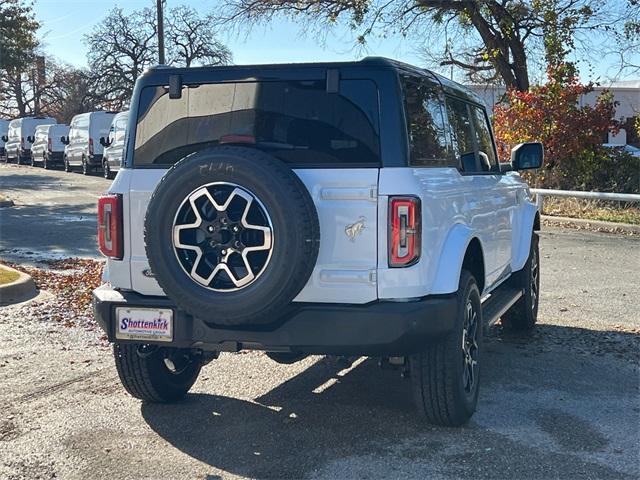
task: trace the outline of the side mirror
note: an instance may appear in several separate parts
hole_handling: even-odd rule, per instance
[[[525,143],[522,143],[514,147],[511,152],[511,169],[516,171],[520,170],[537,169],[543,165],[544,151],[542,143],[536,142],[529,142]]]
[[[8,137],[7,135],[3,135],[1,138],[3,142],[8,142]]]
[[[34,137],[32,136],[27,136],[27,140],[29,143],[33,143],[34,141]]]
[[[65,144],[66,146],[69,142],[68,141],[68,137],[62,136],[60,138],[61,143]]]

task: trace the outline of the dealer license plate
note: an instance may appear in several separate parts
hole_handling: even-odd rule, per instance
[[[116,312],[117,326],[115,335],[117,339],[152,341],[161,341],[170,342],[173,338],[173,313],[171,309],[133,308],[117,307]]]

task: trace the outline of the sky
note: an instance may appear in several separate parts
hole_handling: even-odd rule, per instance
[[[313,61],[341,61],[358,59],[368,55],[385,56],[416,65],[425,65],[419,51],[410,41],[397,36],[370,40],[366,50],[354,46],[353,34],[346,28],[337,28],[331,31],[324,42],[318,40],[316,35],[305,33],[301,26],[285,19],[278,19],[265,26],[253,27],[250,32],[221,32],[220,38],[232,51],[234,64],[271,63]],[[45,52],[64,62],[80,67],[86,65],[86,48],[82,41],[83,36],[91,31],[93,26],[101,20],[112,7],[118,5],[126,12],[136,10],[152,4],[151,0],[35,0],[36,18],[42,25],[38,33],[44,45]],[[604,58],[594,65],[580,64],[582,80],[599,80],[604,84],[618,70],[613,67],[613,60]],[[184,4],[190,4],[202,12],[214,12],[219,4],[219,0],[165,0],[168,7]],[[637,74],[625,74],[620,79],[638,78]],[[449,71],[440,71],[447,76]]]

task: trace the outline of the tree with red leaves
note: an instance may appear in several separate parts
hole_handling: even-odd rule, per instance
[[[508,90],[503,101],[494,108],[494,127],[501,160],[508,161],[511,147],[526,141],[538,141],[543,143],[545,148],[545,167],[533,178],[537,186],[566,189],[589,188],[590,180],[599,160],[606,157],[602,145],[606,139],[607,132],[618,128],[614,116],[616,104],[608,91],[599,96],[594,106],[579,104],[580,97],[593,91],[594,83],[580,84],[572,64],[562,64],[549,68],[547,84],[531,87],[528,91]]]

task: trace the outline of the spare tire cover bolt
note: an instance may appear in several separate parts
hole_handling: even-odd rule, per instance
[[[209,232],[213,232],[214,231],[214,227],[211,225],[209,225],[207,229]]]
[[[236,226],[233,226],[233,231],[237,233],[239,230],[240,229]]]

